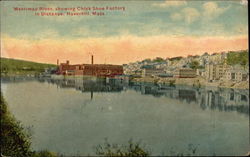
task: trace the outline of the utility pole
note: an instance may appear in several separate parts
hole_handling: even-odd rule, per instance
[[[91,67],[92,71],[92,76],[93,76],[94,64],[93,66],[94,62],[94,58],[92,54],[91,56],[91,61],[92,69]]]
[[[93,66],[94,62],[94,58],[92,54],[91,56],[91,63]]]

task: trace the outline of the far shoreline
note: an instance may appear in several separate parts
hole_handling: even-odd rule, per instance
[[[174,85],[183,86],[188,86],[198,88],[215,88],[232,89],[245,90],[249,90],[249,81],[234,82],[232,81],[224,81],[208,82],[203,78],[202,77],[188,78],[175,78],[171,77],[169,78],[149,77],[131,77],[133,78],[129,79],[129,82],[138,83],[148,83],[157,85],[176,86]],[[1,79],[4,78],[40,78],[35,75],[1,75]],[[79,79],[83,77],[75,76],[65,76],[63,77],[59,77],[55,79]],[[100,78],[98,77],[93,76],[91,77],[87,77],[84,79],[96,80],[92,78]],[[42,78],[48,78],[46,77],[39,77]],[[105,79],[103,78],[99,77],[101,78],[99,79]],[[56,78],[51,78],[54,79]]]

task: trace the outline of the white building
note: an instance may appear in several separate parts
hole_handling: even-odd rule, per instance
[[[223,79],[227,80],[236,81],[248,81],[249,79],[249,72],[244,70],[240,70],[236,69],[238,70],[234,69],[229,69],[231,70],[227,70],[223,78]]]

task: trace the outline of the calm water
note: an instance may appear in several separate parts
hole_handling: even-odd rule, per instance
[[[93,147],[104,142],[105,137],[110,143],[123,144],[127,144],[130,138],[134,141],[141,141],[152,153],[152,155],[169,155],[179,153],[188,153],[190,146],[197,148],[196,155],[245,155],[249,150],[249,90],[217,89],[197,89],[190,87],[173,87],[145,84],[122,84],[118,82],[112,82],[108,83],[100,81],[96,82],[79,80],[75,81],[35,80],[18,80],[12,81],[2,80],[2,87],[3,95],[7,102],[11,111],[15,116],[19,120],[26,126],[31,128],[32,132],[32,147],[36,150],[46,149],[66,155],[82,155],[95,154]]]

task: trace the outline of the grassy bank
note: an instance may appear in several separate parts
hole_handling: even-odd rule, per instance
[[[1,75],[3,76],[7,76],[24,75],[34,75],[38,74],[42,72],[47,68],[52,68],[57,66],[52,64],[47,64],[39,63],[28,61],[13,59],[5,58],[1,58]]]

